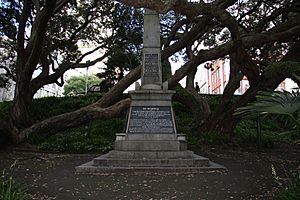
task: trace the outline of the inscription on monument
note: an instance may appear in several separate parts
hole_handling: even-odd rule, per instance
[[[151,83],[158,82],[160,81],[159,72],[159,54],[155,53],[145,53],[144,56],[144,75],[143,77],[145,82],[147,83]]]
[[[172,118],[171,108],[168,106],[133,106],[131,110],[130,118],[128,128],[128,133],[174,133],[174,126]]]

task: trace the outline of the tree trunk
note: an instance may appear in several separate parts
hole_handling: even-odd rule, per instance
[[[176,94],[174,95],[174,99],[178,101],[184,105],[191,111],[192,111],[195,122],[198,123],[204,120],[210,113],[210,109],[207,100],[203,97],[198,94],[194,89],[188,90],[182,87],[178,84],[176,88]],[[163,69],[163,78],[164,80],[168,80],[171,76],[171,67],[170,62],[166,60],[162,63]]]
[[[207,99],[203,97],[194,90],[191,91],[184,88],[179,85],[176,88],[176,94],[174,95],[174,99],[178,101],[187,107],[193,114],[194,119],[197,124],[201,123],[209,116],[210,112],[210,108],[208,104]]]
[[[17,92],[16,91],[16,95],[14,98],[13,104],[10,113],[10,119],[13,124],[19,129],[23,129],[31,125],[33,122],[30,115],[30,111],[31,107],[32,99],[31,100],[27,100],[27,98],[24,94]]]
[[[186,82],[186,90],[187,88],[190,92],[191,91],[195,90],[194,83],[195,76],[197,71],[197,68],[195,68],[187,75]]]
[[[194,91],[195,89],[194,85],[194,81],[197,70],[197,68],[193,68],[193,70],[187,75],[186,82],[186,89],[190,91]],[[186,47],[186,53],[189,60],[193,59],[194,55],[193,56],[192,46],[190,45]]]
[[[225,101],[223,100],[217,108],[215,112],[211,114],[199,128],[199,132],[217,132],[223,134],[228,134],[232,135],[234,130],[234,129],[239,121],[239,120],[240,119],[233,115],[235,111],[238,107],[244,106],[253,101],[254,100],[257,93],[261,88],[261,84],[260,86],[256,85],[258,86],[253,86],[248,89],[236,102],[232,99],[229,101]]]
[[[220,103],[215,110],[204,122],[204,123],[199,125],[199,132],[215,132],[228,133],[232,134],[237,122],[237,121],[233,115],[235,107],[236,108],[233,97],[234,93],[240,86],[240,82],[243,78],[243,74],[241,73],[240,68],[238,61],[237,54],[233,53],[231,56],[230,65],[230,74],[228,83],[225,88]],[[240,102],[241,104],[245,104],[247,102]]]

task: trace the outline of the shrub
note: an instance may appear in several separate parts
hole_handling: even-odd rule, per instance
[[[280,194],[277,194],[276,199],[281,200],[293,200],[300,199],[300,171],[299,171],[290,179],[289,184],[286,189],[283,190],[278,193]]]
[[[14,180],[10,176],[9,180],[0,180],[0,199],[3,200],[21,200],[25,199],[25,191],[16,184]]]
[[[112,119],[106,119],[96,120],[90,123],[93,124],[86,124],[79,127],[67,130],[59,133],[53,136],[46,138],[42,138],[36,135],[30,138],[32,143],[36,145],[40,150],[49,151],[78,152],[76,153],[90,152],[105,153],[112,149],[113,144],[115,137],[115,133],[122,132],[124,125],[124,119],[118,118]]]

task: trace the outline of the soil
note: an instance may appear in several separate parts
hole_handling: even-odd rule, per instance
[[[200,149],[193,150],[198,154],[209,158],[214,162],[221,164],[227,167],[228,171],[222,172],[191,174],[121,174],[99,175],[75,174],[75,167],[91,160],[98,155],[92,154],[67,154],[37,153],[20,151],[8,150],[0,152],[0,169],[6,178],[12,176],[17,183],[25,188],[31,199],[46,200],[92,200],[137,199],[148,200],[161,199],[165,200],[172,199],[192,200],[195,199],[222,200],[229,199],[273,199],[274,194],[281,189],[287,184],[288,176],[300,166],[300,148],[285,148],[268,150],[258,153],[253,150],[233,150],[213,148],[198,150]]]

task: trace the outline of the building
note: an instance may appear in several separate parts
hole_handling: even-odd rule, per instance
[[[38,90],[34,96],[34,98],[39,98],[52,96],[59,97],[63,96],[63,88],[60,87],[55,84],[48,84],[50,85],[45,85],[45,86]],[[0,102],[5,101],[12,101],[14,97],[15,85],[16,84],[12,81],[11,81],[6,88],[0,88]]]
[[[12,100],[14,96],[15,86],[15,82],[11,80],[10,79],[6,87],[5,88],[1,87],[0,88],[0,102],[5,101],[10,101]]]
[[[223,94],[223,92],[229,80],[230,68],[230,64],[229,60],[227,60],[219,59],[210,64],[207,64],[204,66],[206,71],[206,76],[202,76],[200,80],[200,93],[211,94]],[[297,84],[290,79],[287,79],[281,83],[276,90],[284,90],[291,91],[296,88],[298,87]],[[246,76],[244,76],[242,80],[240,82],[240,86],[235,92],[236,95],[241,95],[245,93],[245,92],[250,86]]]
[[[49,84],[44,86],[35,93],[34,98],[51,97],[49,96],[62,97],[63,95],[63,88],[58,86],[57,84],[53,83],[54,84]]]

